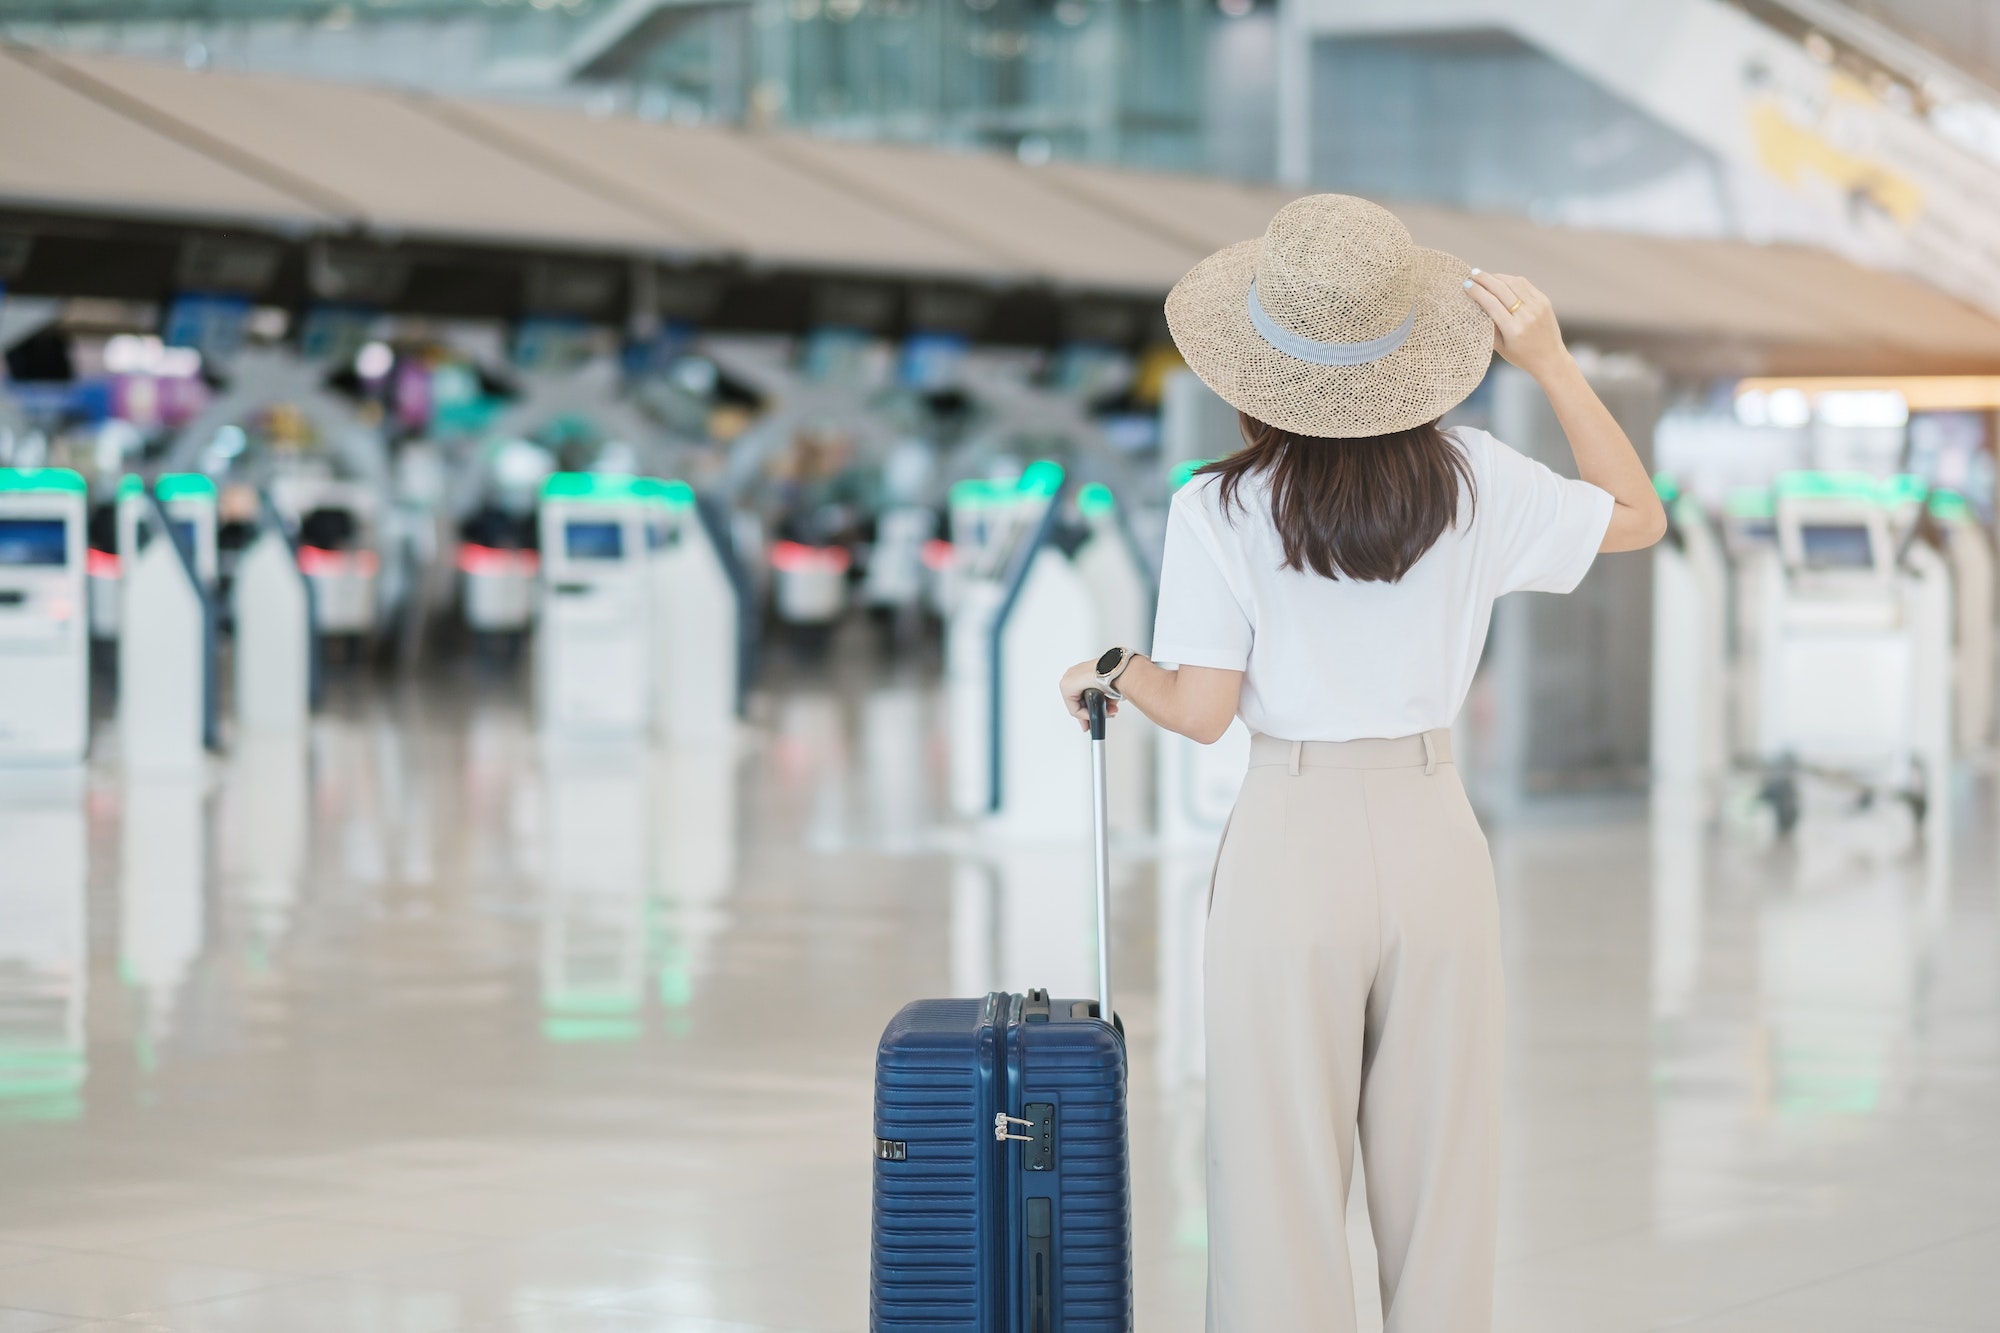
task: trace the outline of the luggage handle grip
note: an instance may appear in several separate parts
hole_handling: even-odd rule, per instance
[[[1092,687],[1083,691],[1082,698],[1088,713],[1092,763],[1094,855],[1096,882],[1096,909],[1099,999],[1099,1017],[1115,1026],[1110,967],[1110,930],[1108,820],[1105,750],[1106,723],[1108,712],[1104,691]]]

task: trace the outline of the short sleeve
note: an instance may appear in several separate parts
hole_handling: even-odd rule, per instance
[[[1609,493],[1590,483],[1562,476],[1488,436],[1486,486],[1477,498],[1478,520],[1486,527],[1496,594],[1515,591],[1570,592],[1583,580],[1600,548],[1616,503]]]
[[[1209,534],[1204,531],[1200,496],[1190,487],[1176,496],[1169,513],[1153,642],[1153,658],[1164,663],[1245,671],[1253,641],[1252,623],[1225,577]]]

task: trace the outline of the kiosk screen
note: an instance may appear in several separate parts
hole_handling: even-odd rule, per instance
[[[67,525],[65,519],[0,519],[0,566],[64,566],[67,559]]]
[[[1737,533],[1745,542],[1770,542],[1776,539],[1777,531],[1775,521],[1770,519],[1740,520],[1737,525]]]
[[[1868,570],[1875,566],[1870,529],[1866,524],[1842,525],[1802,525],[1800,529],[1801,549],[1805,566],[1810,569],[1827,570]]]
[[[615,522],[568,522],[565,526],[565,554],[572,560],[620,560],[624,558],[622,525]]]

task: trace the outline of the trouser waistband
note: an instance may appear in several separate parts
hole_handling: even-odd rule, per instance
[[[1290,741],[1262,734],[1252,735],[1250,767],[1282,766],[1295,775],[1305,768],[1368,770],[1419,768],[1430,774],[1438,765],[1453,763],[1448,728],[1437,728],[1415,735],[1392,739],[1367,738],[1340,742]]]

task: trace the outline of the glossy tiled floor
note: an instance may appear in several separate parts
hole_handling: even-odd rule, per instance
[[[741,751],[545,760],[510,689],[456,682],[405,694],[355,690],[316,726],[309,752],[239,748],[204,786],[125,784],[107,763],[68,793],[15,785],[0,797],[0,1333],[76,1328],[273,1331],[863,1329],[871,1054],[880,1025],[906,997],[1088,976],[1084,854],[989,849],[939,817],[942,753],[934,697],[922,683],[789,687],[764,698]],[[1796,852],[1701,830],[1673,797],[1622,817],[1495,830],[1511,976],[1510,1118],[1499,1325],[1506,1330],[1906,1330],[2000,1328],[2000,947],[1990,797],[1967,783],[1952,844],[1925,858],[1891,814],[1819,820]],[[1157,867],[1135,843],[1119,858],[1118,950],[1133,1056],[1140,1333],[1200,1327],[1204,1228],[1192,981],[1201,868]]]

